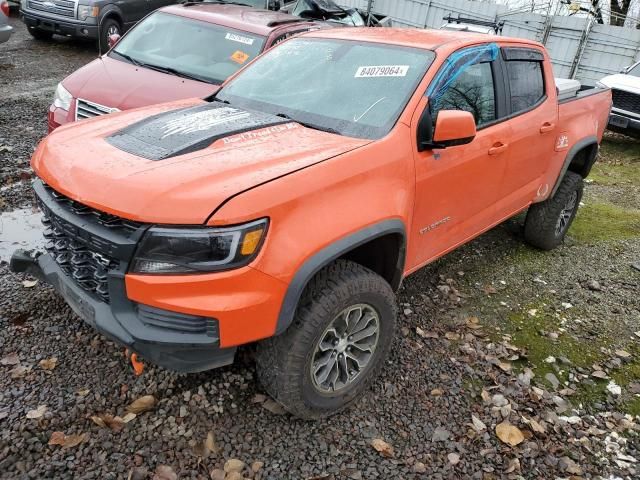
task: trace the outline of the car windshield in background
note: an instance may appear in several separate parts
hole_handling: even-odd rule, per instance
[[[227,102],[234,106],[278,114],[310,127],[359,138],[377,139],[387,134],[394,125],[434,58],[434,53],[428,50],[371,43],[306,38],[292,39],[269,51],[226,86],[216,96],[217,100]]]
[[[211,83],[220,84],[244,65],[260,53],[266,39],[261,36],[221,26],[162,12],[156,12],[148,17],[128,33],[109,54],[110,57],[130,62],[135,64],[167,73]]]
[[[635,66],[627,72],[627,74],[638,77],[640,77],[640,64],[638,64]]]

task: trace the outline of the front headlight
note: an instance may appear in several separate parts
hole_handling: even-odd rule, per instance
[[[58,83],[54,96],[53,106],[66,110],[69,110],[70,108],[73,97],[70,92],[69,92],[63,87],[61,83]]]
[[[78,5],[78,20],[85,20],[88,18],[94,18],[98,16],[99,11],[99,7],[95,6],[85,5]]]
[[[144,236],[133,260],[131,271],[135,273],[200,273],[231,269],[246,265],[253,260],[259,251],[264,239],[268,225],[267,218],[235,227],[219,228],[175,228],[151,227]]]

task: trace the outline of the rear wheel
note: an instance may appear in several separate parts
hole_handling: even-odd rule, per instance
[[[28,30],[31,35],[37,40],[44,41],[50,40],[52,38],[53,34],[52,32],[44,30],[34,27],[28,27]]]
[[[259,378],[268,393],[291,413],[302,418],[311,419],[329,416],[347,407],[356,400],[380,371],[391,345],[395,329],[396,308],[395,297],[390,285],[380,276],[356,263],[340,260],[319,272],[305,289],[292,324],[284,334],[265,340],[258,345],[257,364]]]
[[[583,180],[581,176],[573,172],[567,172],[554,196],[530,207],[526,218],[524,235],[527,242],[536,247],[546,250],[551,250],[562,243],[568,230],[576,215],[583,193]]]

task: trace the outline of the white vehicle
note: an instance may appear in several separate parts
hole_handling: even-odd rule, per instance
[[[608,129],[613,131],[640,138],[640,61],[622,71],[620,74],[611,75],[606,77],[597,82],[597,86],[611,88],[613,104],[608,124]]]

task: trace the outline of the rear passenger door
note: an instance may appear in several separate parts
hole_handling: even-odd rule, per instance
[[[546,72],[543,51],[534,47],[502,47],[501,54],[507,81],[506,88],[511,130],[509,159],[501,194],[501,208],[505,211],[514,210],[523,207],[538,195],[544,195],[551,186],[541,184],[543,175],[554,152],[557,129],[557,104],[555,90],[555,83],[552,72]]]

